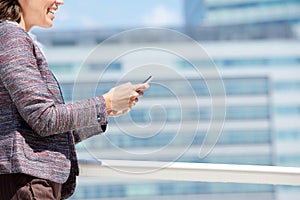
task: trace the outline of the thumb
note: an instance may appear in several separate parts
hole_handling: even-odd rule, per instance
[[[149,84],[145,83],[141,84],[138,84],[134,85],[135,91],[138,91],[147,89],[151,86]]]

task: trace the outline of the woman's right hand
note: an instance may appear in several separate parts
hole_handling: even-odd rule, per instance
[[[128,113],[138,101],[140,96],[141,97],[145,94],[141,91],[149,88],[149,84],[136,84],[134,85],[129,82],[128,83],[122,84],[111,89],[107,93],[103,95],[104,99],[105,99],[107,112],[109,116],[115,117]]]

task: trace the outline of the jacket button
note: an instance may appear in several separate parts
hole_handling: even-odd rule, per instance
[[[101,114],[99,114],[101,113],[97,114],[97,121],[100,122],[101,122]]]

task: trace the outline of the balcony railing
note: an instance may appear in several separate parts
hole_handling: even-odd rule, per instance
[[[300,186],[300,168],[292,167],[268,166],[246,165],[219,164],[197,163],[175,162],[171,163],[144,161],[112,160],[90,161],[92,160],[80,160],[80,176],[85,177],[112,178],[139,179],[159,180],[178,181],[189,181],[210,182],[233,183],[267,184],[276,185],[283,185]]]

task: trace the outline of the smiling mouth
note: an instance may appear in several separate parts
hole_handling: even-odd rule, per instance
[[[55,15],[55,11],[50,9],[48,9],[48,13],[50,13],[54,15]]]

